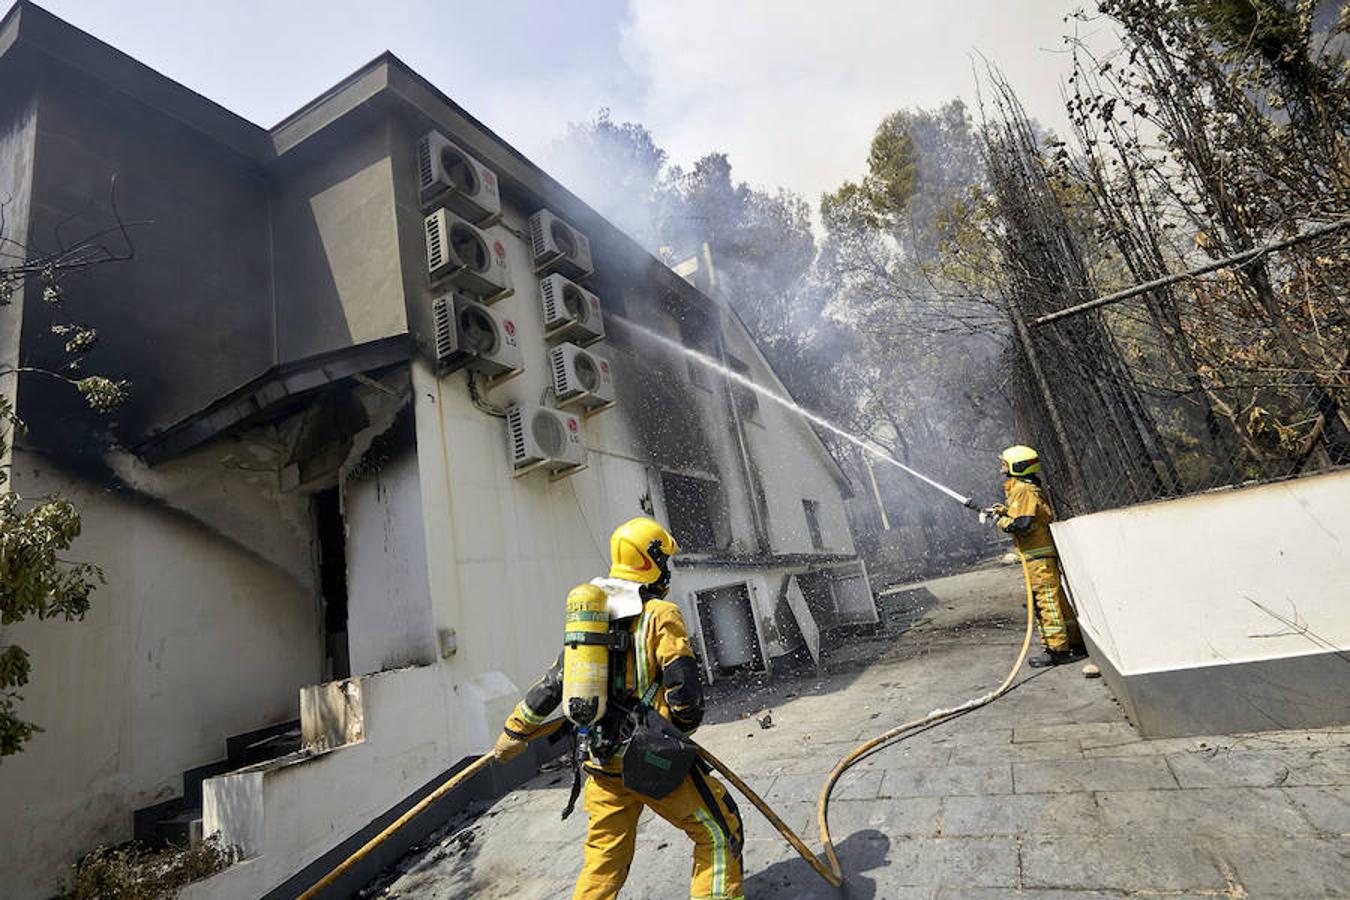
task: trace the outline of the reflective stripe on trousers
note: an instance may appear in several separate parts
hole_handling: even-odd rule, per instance
[[[624,787],[619,776],[592,775],[586,784],[584,802],[589,818],[583,867],[575,886],[573,900],[614,900],[625,882],[634,855],[637,824],[644,805],[687,834],[693,842],[693,866],[689,895],[696,900],[739,900],[743,897],[741,850],[744,829],[739,815],[724,786],[713,777],[692,773],[672,794],[660,799],[644,797]],[[716,816],[704,800],[694,778],[701,778],[719,808]]]
[[[1082,641],[1075,615],[1063,591],[1057,558],[1051,556],[1026,560],[1042,643],[1047,650],[1062,651],[1081,646]]]

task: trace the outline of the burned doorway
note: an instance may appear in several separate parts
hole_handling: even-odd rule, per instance
[[[316,492],[313,501],[316,530],[324,663],[323,680],[336,680],[350,677],[348,633],[348,599],[346,553],[346,529],[342,513],[338,487]]]
[[[765,671],[748,584],[740,583],[713,589],[701,591],[696,594],[696,604],[708,667],[715,676],[722,676],[741,671]]]

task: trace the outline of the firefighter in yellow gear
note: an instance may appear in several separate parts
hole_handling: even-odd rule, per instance
[[[1075,615],[1064,593],[1056,549],[1049,526],[1054,519],[1054,511],[1039,478],[1040,464],[1037,452],[1031,447],[1017,445],[1005,449],[1000,455],[1006,501],[991,508],[997,527],[1012,535],[1015,546],[1026,565],[1035,604],[1040,635],[1044,653],[1028,661],[1033,668],[1058,665],[1081,659],[1086,655]]]
[[[638,819],[645,806],[687,834],[694,843],[690,895],[693,900],[742,900],[742,821],[731,795],[715,777],[696,764],[674,791],[658,799],[640,794],[623,784],[622,750],[604,745],[592,746],[582,768],[588,776],[582,801],[589,818],[583,865],[573,892],[573,900],[610,900],[617,897],[626,879],[634,854]],[[656,520],[640,517],[622,524],[612,535],[610,576],[596,579],[589,584],[606,595],[611,630],[628,632],[627,649],[611,656],[617,660],[610,672],[611,693],[606,716],[616,716],[637,697],[684,733],[689,734],[702,722],[704,693],[679,606],[665,600],[671,576],[670,559],[679,549],[675,539]],[[514,757],[563,700],[563,654],[531,688],[509,717],[493,751],[499,761]]]

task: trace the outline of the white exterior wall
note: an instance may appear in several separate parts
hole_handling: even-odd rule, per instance
[[[6,815],[0,816],[0,846],[4,846],[4,893],[8,896],[48,896],[62,873],[51,861],[71,860],[99,843],[115,843],[131,838],[132,810],[182,794],[181,771],[225,756],[224,738],[298,716],[298,687],[316,680],[321,667],[313,591],[275,564],[183,516],[143,501],[127,498],[50,469],[42,458],[21,450],[16,453],[15,488],[29,498],[56,492],[72,500],[82,512],[83,533],[69,556],[102,565],[108,581],[93,593],[91,610],[82,622],[25,622],[0,629],[0,643],[16,642],[31,652],[33,671],[18,713],[35,718],[45,731],[36,735],[22,753],[0,762],[0,791]]]
[[[744,419],[748,448],[759,469],[768,508],[768,528],[774,553],[801,553],[824,552],[852,554],[855,550],[840,485],[831,472],[833,465],[808,421],[783,405],[758,394],[759,406],[758,422]],[[787,393],[738,321],[729,316],[725,326],[727,350],[746,363],[755,382],[786,398]],[[813,548],[802,503],[803,499],[818,501],[824,549],[820,551]]]
[[[1350,648],[1350,471],[1342,471],[1122,508],[1073,518],[1052,526],[1082,626],[1123,677],[1195,667],[1288,658]],[[1307,634],[1299,634],[1258,607],[1257,603],[1306,627]]]
[[[377,472],[345,482],[342,490],[343,516],[347,527],[346,554],[348,605],[348,648],[351,675],[363,675],[400,667],[433,663],[438,653],[431,611],[418,459],[412,447],[404,447]]]

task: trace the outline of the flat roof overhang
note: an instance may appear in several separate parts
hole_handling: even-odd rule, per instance
[[[320,390],[358,375],[366,375],[408,362],[414,354],[413,339],[405,334],[340,349],[271,367],[267,371],[138,445],[134,450],[147,464],[154,465],[182,454],[220,435],[272,421],[288,414]]]

